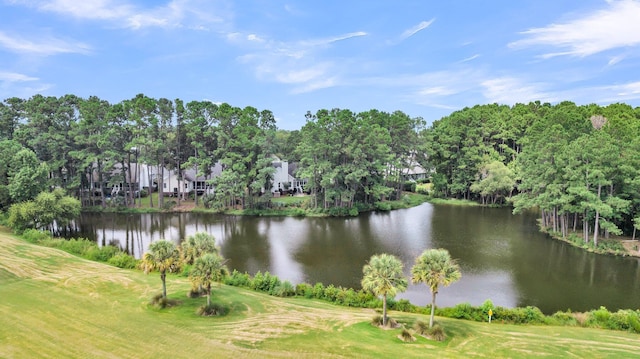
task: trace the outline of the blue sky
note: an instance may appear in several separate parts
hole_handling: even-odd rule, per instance
[[[259,0],[233,1],[167,0],[151,1],[127,0],[0,0],[0,98],[28,98],[36,94],[58,96],[73,94],[83,97],[94,95],[114,103],[133,97],[139,93],[158,98],[223,102],[240,107],[249,106],[273,111],[281,129],[299,129],[305,123],[305,112],[326,108],[345,108],[357,112],[375,109],[389,112],[399,110],[431,122],[467,106],[489,103],[511,104],[537,100],[554,103],[568,99],[578,104],[622,102],[640,106],[640,0],[609,0],[438,1],[418,0],[392,1],[301,1]]]

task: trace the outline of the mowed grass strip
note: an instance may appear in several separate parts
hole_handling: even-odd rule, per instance
[[[232,310],[226,317],[202,318],[195,314],[196,309],[205,302],[205,298],[186,298],[190,285],[185,278],[171,276],[167,279],[169,296],[181,302],[179,306],[161,310],[147,306],[149,299],[161,290],[159,275],[126,270],[84,260],[54,249],[36,246],[16,239],[6,231],[0,231],[0,358],[150,358],[155,357],[190,358],[204,357],[231,358],[360,358],[489,357],[494,358],[551,357],[610,358],[638,357],[640,336],[624,332],[580,328],[491,324],[439,318],[449,338],[443,342],[435,342],[419,336],[415,342],[405,343],[397,339],[401,329],[382,330],[371,326],[368,321],[376,314],[373,310],[346,308],[319,301],[297,298],[277,298],[243,289],[226,286],[215,287],[212,300],[229,306]],[[391,312],[391,316],[408,327],[418,318],[428,320],[423,316]]]

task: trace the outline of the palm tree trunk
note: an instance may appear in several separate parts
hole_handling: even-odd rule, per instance
[[[160,277],[161,275],[162,286],[163,290],[162,292],[163,298],[167,299],[166,298],[167,294],[166,293],[166,274],[165,272],[161,272]]]
[[[387,300],[386,295],[387,294],[383,295],[383,326],[384,328],[387,324]]]
[[[437,292],[434,291],[432,294],[431,312],[430,317],[429,328],[432,328],[434,319],[435,307],[436,296]]]

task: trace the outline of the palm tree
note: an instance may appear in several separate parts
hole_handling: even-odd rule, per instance
[[[199,232],[191,236],[187,237],[184,241],[181,246],[182,251],[181,252],[182,258],[185,264],[193,264],[196,259],[206,253],[219,253],[219,249],[216,245],[216,241],[214,236],[203,232]]]
[[[190,279],[194,285],[202,286],[205,290],[207,297],[207,307],[211,306],[210,296],[211,298],[211,286],[212,282],[219,282],[228,274],[228,270],[225,264],[227,262],[222,257],[214,253],[208,253],[196,259],[189,275]]]
[[[144,254],[141,265],[146,274],[154,270],[159,270],[163,288],[162,295],[166,300],[166,273],[176,271],[180,268],[179,253],[174,243],[166,240],[159,240],[150,244],[148,251]]]
[[[393,255],[388,254],[372,255],[369,261],[363,268],[363,272],[364,276],[361,282],[362,287],[364,290],[373,292],[376,296],[382,296],[383,300],[383,326],[387,325],[387,296],[395,297],[396,293],[405,291],[407,287],[407,280],[403,275],[403,265],[401,261]]]
[[[433,325],[435,304],[439,286],[447,286],[461,278],[461,274],[459,266],[451,257],[449,253],[446,249],[431,249],[425,251],[416,259],[415,264],[410,271],[412,275],[411,279],[413,283],[424,283],[430,288],[432,295],[431,313],[429,325],[430,329]]]

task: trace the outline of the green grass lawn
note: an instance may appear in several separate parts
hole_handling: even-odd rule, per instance
[[[545,326],[523,326],[481,323],[443,318],[437,319],[444,327],[449,339],[443,342],[436,342],[420,337],[414,343],[403,343],[397,338],[401,329],[381,330],[370,325],[369,321],[375,314],[374,310],[339,307],[325,302],[300,298],[278,298],[243,289],[226,286],[215,288],[213,300],[228,305],[232,311],[225,317],[198,317],[194,312],[206,299],[185,297],[190,285],[185,278],[171,276],[167,279],[169,296],[182,302],[179,306],[162,310],[148,306],[149,299],[160,290],[161,285],[158,273],[147,275],[135,270],[125,270],[81,259],[57,250],[33,245],[17,239],[4,230],[0,233],[0,358],[199,358],[204,357],[227,358],[366,358],[483,357],[496,358],[548,357],[610,358],[639,357],[640,336],[631,333],[594,329]],[[392,317],[409,326],[418,318],[428,320],[423,316],[404,313],[390,312]]]

